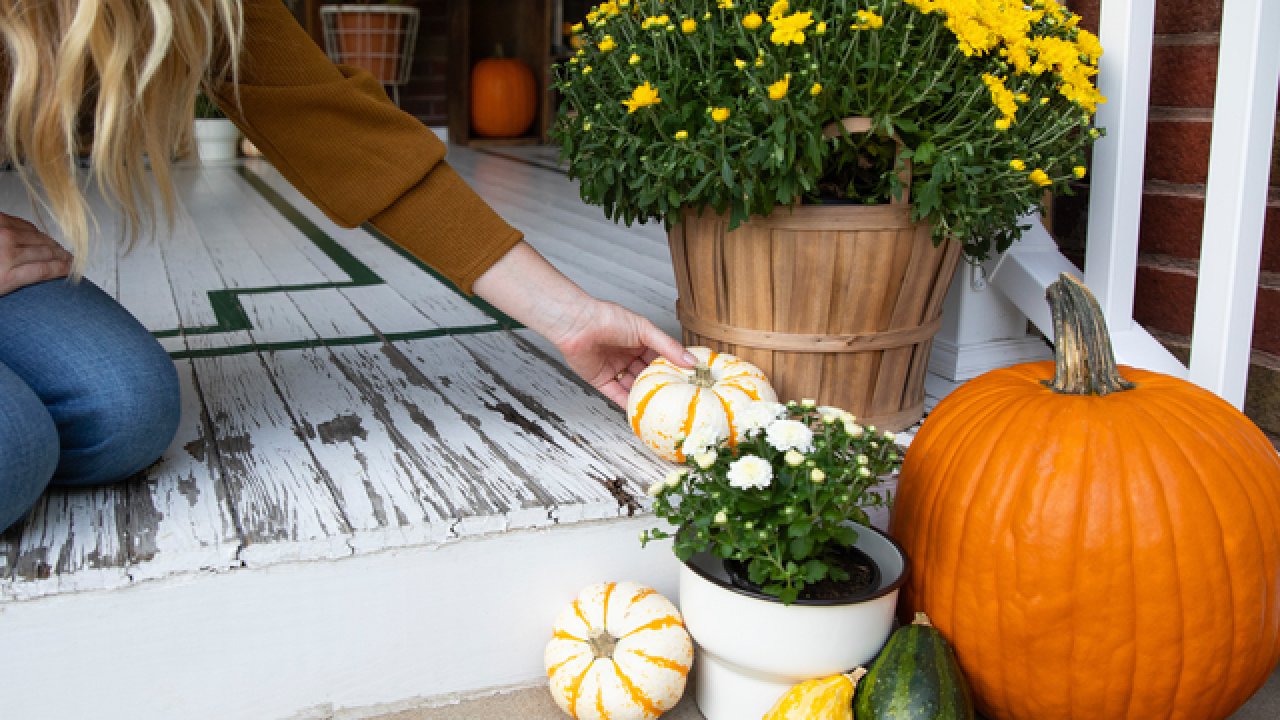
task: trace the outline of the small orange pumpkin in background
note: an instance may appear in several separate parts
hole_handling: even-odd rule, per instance
[[[537,86],[533,72],[527,63],[517,58],[503,58],[499,47],[496,57],[482,59],[476,63],[471,73],[470,108],[472,130],[478,136],[504,138],[519,137],[528,131],[536,116],[537,104]]]
[[[698,359],[694,370],[683,369],[660,357],[637,376],[629,394],[627,416],[634,432],[661,457],[678,462],[685,461],[678,443],[696,427],[717,433],[719,437],[741,439],[733,418],[747,405],[758,400],[777,401],[777,396],[764,374],[754,365],[727,353],[719,353],[704,347],[692,347],[688,350]]]
[[[589,586],[560,614],[544,655],[552,695],[561,709],[577,720],[653,720],[676,705],[681,698],[693,659],[693,644],[678,610],[669,600],[652,589],[633,582],[607,582]]]
[[[889,527],[912,561],[912,572],[902,598],[905,613],[924,611],[951,642],[982,714],[995,720],[1217,720],[1228,717],[1265,683],[1280,657],[1280,456],[1260,430],[1238,410],[1209,392],[1177,378],[1131,368],[1117,368],[1098,304],[1079,281],[1064,275],[1049,291],[1055,326],[1057,362],[1024,364],[987,373],[959,387],[931,412],[906,453]]]

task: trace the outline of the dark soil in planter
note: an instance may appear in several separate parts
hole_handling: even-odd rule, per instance
[[[849,575],[848,579],[837,581],[830,578],[806,586],[798,599],[832,604],[854,602],[873,595],[879,586],[880,570],[872,558],[856,547],[841,547],[827,564],[843,569]],[[735,560],[725,559],[723,564],[731,582],[734,586],[757,593],[763,593],[762,587],[749,581],[746,564]]]

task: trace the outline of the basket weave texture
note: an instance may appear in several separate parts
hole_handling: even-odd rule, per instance
[[[923,416],[924,380],[932,339],[940,325],[942,305],[961,253],[959,244],[949,240],[935,247],[928,224],[911,223],[906,203],[882,205],[804,205],[779,209],[766,218],[754,218],[728,233],[726,216],[686,212],[668,235],[678,289],[677,309],[686,345],[703,345],[738,356],[762,368],[782,400],[809,398],[853,412],[862,423],[897,431],[915,423]]]

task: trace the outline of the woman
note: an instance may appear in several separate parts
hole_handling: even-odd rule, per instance
[[[337,223],[350,227],[369,222],[466,290],[474,293],[556,344],[573,370],[619,405],[637,373],[659,354],[687,367],[693,360],[677,342],[634,313],[588,295],[551,266],[477,196],[443,160],[445,148],[433,133],[390,103],[380,85],[365,72],[332,65],[278,0],[0,0],[0,130],[0,160],[11,162],[67,240],[71,253],[26,219],[0,214],[0,531],[10,526],[30,508],[48,485],[90,485],[121,480],[145,468],[167,447],[176,429],[180,405],[174,366],[158,343],[125,309],[80,275],[88,249],[90,224],[76,174],[81,117],[94,122],[90,173],[131,228],[154,223],[151,182],[159,186],[161,209],[171,211],[169,157],[188,140],[196,90],[203,87],[284,176]]]

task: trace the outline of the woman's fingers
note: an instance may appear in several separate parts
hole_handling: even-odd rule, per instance
[[[0,214],[0,296],[26,286],[65,276],[70,272],[73,256],[52,239],[21,218]]]

